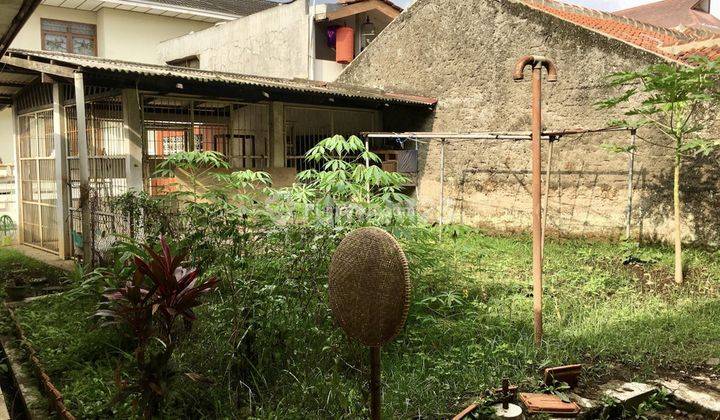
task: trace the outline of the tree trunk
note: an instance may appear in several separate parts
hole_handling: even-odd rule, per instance
[[[681,230],[681,219],[680,196],[680,182],[681,160],[680,153],[676,152],[675,160],[674,175],[673,197],[674,203],[674,226],[675,230],[674,234],[675,250],[675,273],[674,277],[677,284],[683,283],[682,243]]]

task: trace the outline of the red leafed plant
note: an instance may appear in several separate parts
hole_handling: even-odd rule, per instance
[[[103,325],[118,324],[126,326],[135,346],[133,354],[137,368],[132,381],[122,380],[120,369],[116,372],[116,383],[124,393],[138,395],[137,403],[145,418],[150,418],[158,414],[163,397],[167,392],[168,383],[173,374],[169,365],[173,351],[196,319],[193,309],[201,304],[200,298],[217,287],[217,278],[211,278],[199,284],[198,278],[200,273],[195,269],[185,269],[181,265],[188,253],[181,252],[174,256],[166,240],[160,236],[161,253],[157,252],[148,246],[143,246],[148,255],[147,260],[134,256],[132,278],[119,287],[108,291],[105,296],[108,300],[96,314],[108,321]],[[198,374],[188,373],[189,379],[200,378]]]

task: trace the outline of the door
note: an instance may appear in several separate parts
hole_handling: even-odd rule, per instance
[[[55,156],[53,132],[53,118],[52,109],[29,114],[19,115],[18,120],[18,146],[20,186],[21,225],[23,241],[27,245],[58,253],[58,225],[56,208],[57,192],[55,177]]]

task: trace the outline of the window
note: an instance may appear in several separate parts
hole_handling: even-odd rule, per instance
[[[42,49],[47,51],[64,52],[85,55],[97,55],[96,29],[95,25],[80,23],[45,19],[41,19],[42,37]]]
[[[191,56],[179,59],[166,62],[168,65],[188,68],[199,69],[200,67],[200,62],[198,56]]]

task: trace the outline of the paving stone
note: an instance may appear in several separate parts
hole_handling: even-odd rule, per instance
[[[657,387],[652,385],[636,382],[611,381],[601,387],[603,389],[603,393],[617,401],[625,407],[636,407],[641,403],[653,395],[658,391]]]
[[[664,388],[677,400],[697,410],[709,415],[716,416],[720,415],[720,392],[691,386],[676,380],[659,380],[654,382]]]
[[[597,414],[602,410],[603,406],[600,402],[593,400],[585,398],[579,395],[574,393],[570,393],[569,396],[570,400],[576,403],[582,410],[580,415],[578,415],[577,419],[592,419],[597,418]]]

